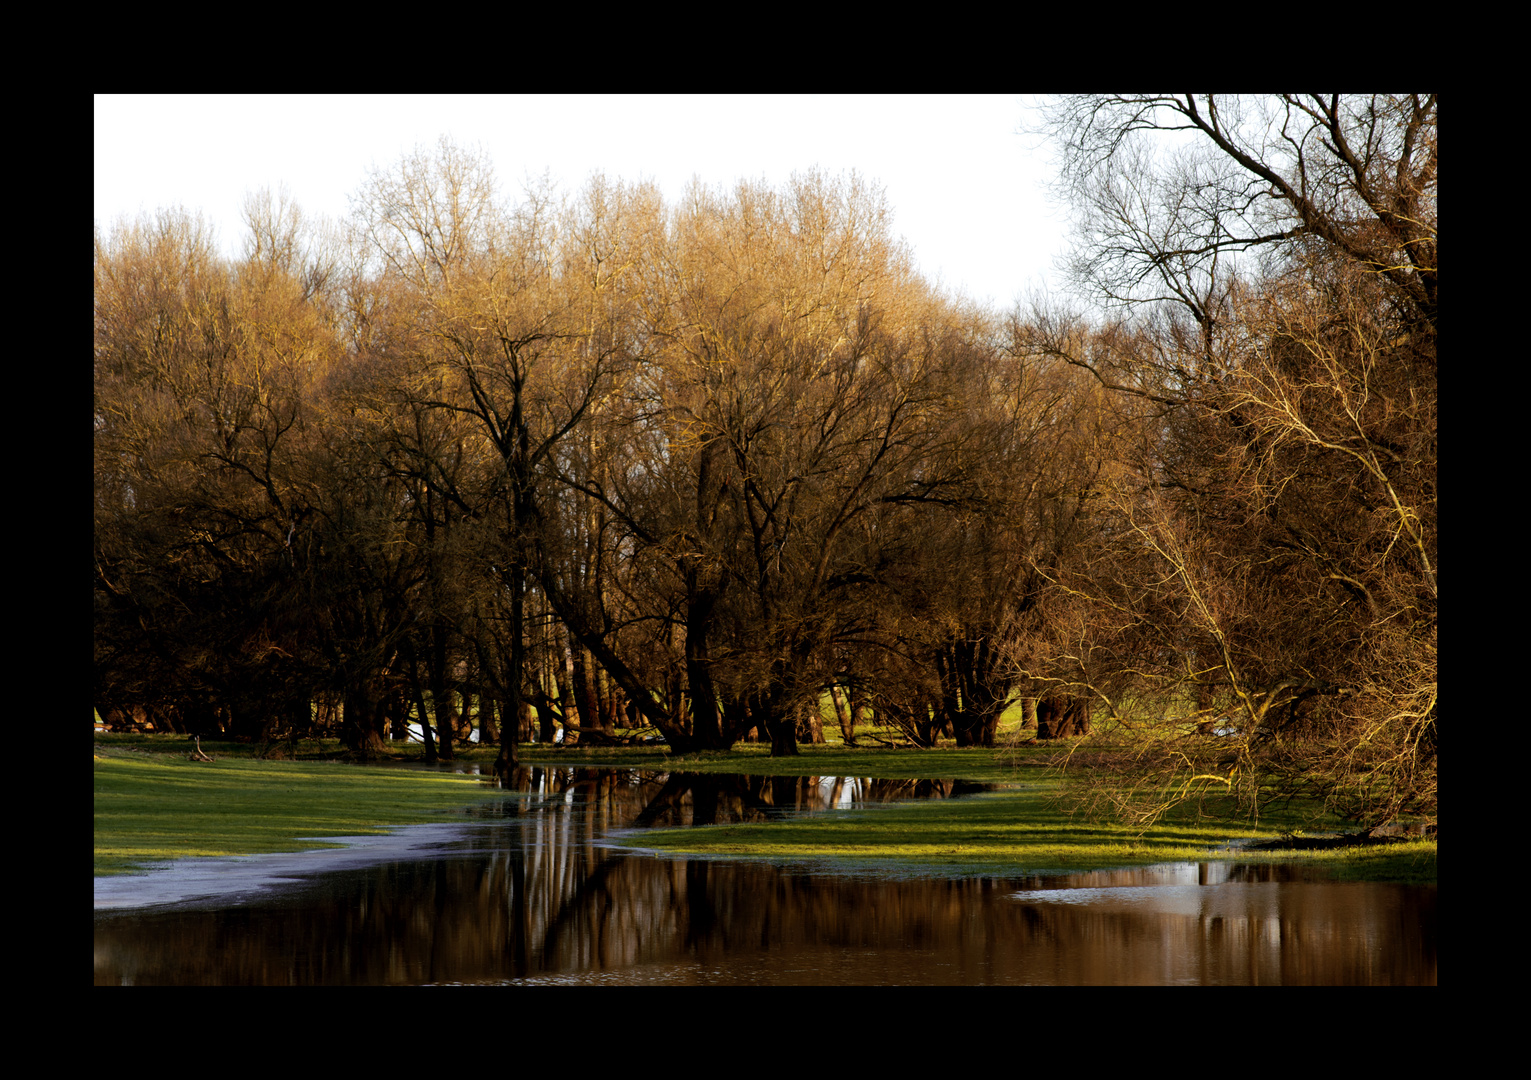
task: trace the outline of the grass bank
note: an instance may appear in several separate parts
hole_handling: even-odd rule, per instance
[[[997,876],[1093,870],[1176,861],[1316,862],[1346,880],[1435,882],[1437,845],[1429,840],[1387,846],[1299,852],[1242,852],[1229,841],[1273,839],[1284,834],[1280,827],[1204,819],[1168,820],[1145,830],[1070,813],[1059,781],[1039,781],[1000,791],[948,800],[914,801],[815,814],[789,821],[653,831],[628,838],[632,846],[669,852],[819,863],[832,861],[855,868],[885,872],[936,872]]]
[[[400,825],[453,819],[468,805],[504,795],[471,776],[350,765],[331,761],[267,761],[216,753],[213,763],[187,761],[185,741],[126,736],[123,744],[98,738],[94,763],[94,871],[97,875],[130,872],[148,863],[191,856],[250,854],[335,846],[304,838],[378,834]]]

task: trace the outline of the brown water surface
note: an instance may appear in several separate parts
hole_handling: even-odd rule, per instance
[[[759,819],[788,811],[820,810],[902,796],[948,797],[969,790],[950,781],[670,776],[606,770],[525,770],[525,797],[461,826],[419,826],[338,851],[183,862],[142,877],[97,879],[96,984],[416,984],[420,983],[914,985],[1021,984],[1435,984],[1435,887],[1329,883],[1300,865],[1184,864],[1068,876],[967,879],[893,876],[725,860],[656,857],[611,846],[612,834],[635,827]]]

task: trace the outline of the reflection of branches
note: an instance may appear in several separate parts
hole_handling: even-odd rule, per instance
[[[654,828],[669,811],[675,811],[677,818],[674,824],[684,824],[680,810],[683,799],[689,794],[692,798],[692,825],[717,824],[720,810],[729,798],[735,803],[730,809],[734,820],[742,821],[762,819],[781,809],[781,805],[766,801],[760,794],[760,786],[778,778],[757,777],[735,774],[717,774],[673,772],[668,775],[662,788],[633,819],[629,828]],[[792,801],[795,809],[798,801],[795,797]]]

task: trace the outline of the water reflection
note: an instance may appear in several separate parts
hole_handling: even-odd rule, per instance
[[[558,798],[571,805],[582,804],[591,825],[602,829],[623,828],[679,827],[761,821],[784,814],[812,812],[907,799],[948,798],[990,790],[991,786],[953,779],[875,779],[852,777],[759,776],[587,768],[521,768],[508,786],[535,799]],[[514,806],[500,812],[519,813],[522,809]]]
[[[95,977],[97,984],[408,984],[434,982],[773,984],[1435,983],[1435,889],[1326,884],[1293,867],[1204,864],[1085,875],[956,881],[851,879],[742,862],[657,858],[610,847],[611,832],[638,826],[744,821],[923,793],[937,797],[963,793],[954,783],[647,774],[613,770],[526,770],[514,781],[522,793],[413,858],[317,875],[238,904],[223,900],[127,913],[98,912],[95,924]]]
[[[1341,884],[1324,881],[1322,871],[1311,866],[1196,863],[1028,880],[1011,898],[1049,927],[1049,933],[1069,942],[1074,982],[1088,983],[1191,984],[1308,984],[1331,985],[1436,984],[1436,888],[1364,883]]]

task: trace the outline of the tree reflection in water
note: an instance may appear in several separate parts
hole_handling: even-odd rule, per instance
[[[899,879],[837,875],[740,861],[659,858],[612,847],[608,839],[616,829],[762,820],[781,813],[908,797],[945,797],[971,790],[953,782],[646,774],[620,770],[522,769],[514,781],[525,795],[461,830],[461,839],[425,858],[322,874],[249,903],[96,914],[96,984],[411,984],[437,982],[756,984],[1066,984],[1435,983],[1435,888],[1334,884],[1306,879],[1300,867],[1197,864],[1055,878],[997,879]]]

